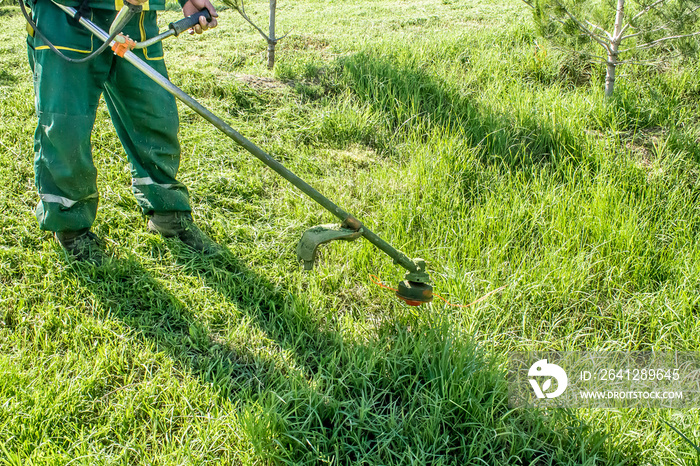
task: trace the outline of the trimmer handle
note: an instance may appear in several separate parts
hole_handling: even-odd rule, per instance
[[[190,16],[184,18],[180,20],[169,24],[169,28],[174,31],[175,36],[176,36],[185,31],[190,29],[199,24],[199,17],[206,17],[207,22],[211,21],[211,15],[207,9],[204,9]]]

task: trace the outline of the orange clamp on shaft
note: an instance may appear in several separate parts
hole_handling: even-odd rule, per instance
[[[120,57],[124,57],[125,53],[131,50],[136,46],[136,42],[128,37],[129,36],[120,35],[115,38],[115,41],[112,47],[113,52]]]

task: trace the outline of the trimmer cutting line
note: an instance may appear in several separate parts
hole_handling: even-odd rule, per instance
[[[126,60],[163,88],[212,124],[223,133],[241,146],[324,208],[341,220],[341,225],[322,225],[311,228],[304,233],[297,247],[297,257],[304,262],[305,270],[312,270],[315,261],[318,245],[336,240],[352,241],[362,236],[408,271],[403,280],[398,285],[395,295],[410,305],[415,306],[433,301],[433,292],[425,261],[419,258],[411,259],[382,239],[353,216],[346,212],[257,146],[243,136],[147,64],[130,50],[146,47],[166,38],[180,33],[198,24],[199,16],[209,16],[206,10],[169,25],[169,30],[146,41],[136,42],[121,34],[120,30],[141,7],[132,5],[127,3],[114,20],[109,34],[84,17],[80,16],[74,8],[54,3],[71,17],[75,18],[95,36],[113,49],[114,53]],[[37,29],[28,17],[31,26]]]

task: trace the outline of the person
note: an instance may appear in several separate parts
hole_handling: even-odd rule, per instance
[[[34,79],[35,103],[38,122],[34,137],[35,156],[34,161],[36,187],[39,194],[36,216],[41,229],[53,232],[56,239],[69,255],[80,261],[101,264],[107,257],[100,239],[91,231],[98,209],[97,172],[92,160],[91,135],[101,94],[127,156],[132,174],[132,190],[144,215],[148,217],[147,229],[167,237],[176,237],[189,247],[201,253],[215,253],[218,246],[193,223],[187,187],[176,179],[180,160],[180,147],[178,139],[179,120],[175,98],[129,63],[108,50],[83,63],[71,63],[63,59],[28,28],[28,56]],[[100,45],[101,41],[49,0],[32,0],[32,18],[38,30],[62,53],[72,58],[84,57]],[[165,8],[165,0],[126,0],[142,7],[143,11],[134,15],[122,32],[139,42],[158,34],[157,11]],[[107,32],[124,0],[82,0],[57,0],[68,6],[79,7],[85,17]],[[205,8],[212,14],[209,22],[203,16],[193,32],[200,33],[217,25],[217,11],[209,0],[179,0],[185,17]],[[167,78],[162,46],[159,42],[144,49],[135,49],[134,53]]]

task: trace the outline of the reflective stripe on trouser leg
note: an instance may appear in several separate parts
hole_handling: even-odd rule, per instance
[[[180,147],[177,136],[179,125],[178,112],[174,97],[125,60],[120,59],[115,62],[105,87],[104,97],[118,135],[127,153],[132,169],[133,182],[132,187],[138,203],[145,214],[170,211],[191,211],[187,188],[176,179],[180,161]],[[157,33],[156,13],[147,11],[128,25],[124,32],[142,40]],[[133,51],[160,73],[167,77],[167,71],[163,61],[162,45],[158,43],[148,48]]]

